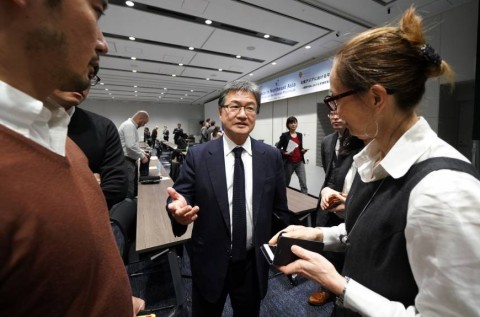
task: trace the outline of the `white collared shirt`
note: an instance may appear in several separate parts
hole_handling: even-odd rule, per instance
[[[123,149],[124,155],[134,160],[139,159],[144,159],[145,155],[144,151],[140,148],[138,132],[137,133],[138,126],[136,122],[131,118],[129,118],[120,125],[118,129],[122,147]]]
[[[253,247],[253,216],[252,207],[253,183],[252,160],[252,155],[251,140],[249,136],[243,145],[237,145],[232,141],[231,141],[225,133],[223,136],[223,141],[225,165],[225,171],[228,194],[230,221],[230,231],[233,228],[232,221],[233,184],[234,176],[235,156],[232,150],[237,147],[243,147],[244,149],[241,156],[244,167],[245,175],[246,214],[247,230],[247,251]]]
[[[68,125],[70,118],[63,108],[52,101],[44,105],[42,102],[5,83],[6,82],[0,81],[0,124],[16,132],[50,150],[62,156],[65,156]]]
[[[345,306],[366,316],[455,316],[459,317],[480,316],[480,221],[480,182],[468,174],[451,170],[440,170],[432,172],[423,178],[412,190],[409,198],[405,234],[409,261],[419,292],[415,300],[415,306],[405,308],[401,303],[391,301],[375,293],[351,279],[348,285],[344,302]],[[438,137],[422,117],[396,143],[381,162],[375,166],[375,162],[379,156],[378,144],[374,140],[353,158],[363,181],[368,182],[384,178],[389,175],[396,179],[405,175],[412,165],[429,158],[443,156],[468,161],[463,155]],[[338,235],[345,232],[344,224],[337,227],[324,228],[324,242],[331,245],[330,249],[334,249],[338,244]]]

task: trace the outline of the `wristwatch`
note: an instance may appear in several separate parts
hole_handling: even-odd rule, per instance
[[[350,280],[351,279],[347,276],[345,276],[345,278],[346,282],[343,290],[341,294],[336,297],[336,301],[335,302],[338,307],[344,307],[344,298],[348,284]]]

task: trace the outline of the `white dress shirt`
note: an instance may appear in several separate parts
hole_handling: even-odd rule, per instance
[[[401,303],[391,301],[371,291],[353,280],[349,281],[344,300],[344,306],[367,316],[389,317],[396,316],[455,316],[459,317],[480,316],[480,182],[469,174],[450,170],[438,170],[427,175],[412,190],[409,198],[405,234],[409,261],[419,292],[415,300],[415,307],[404,307]],[[418,122],[403,135],[380,163],[375,165],[379,152],[375,139],[353,158],[364,183],[384,178],[389,175],[396,179],[405,175],[412,165],[429,158],[443,156],[468,161],[463,155],[438,137],[423,118],[419,118]],[[330,250],[339,250],[339,234],[346,232],[344,224],[336,227],[324,228],[324,242]]]
[[[118,129],[121,142],[124,154],[126,156],[134,160],[139,159],[144,159],[145,155],[144,151],[140,148],[139,143],[139,138],[137,130],[139,126],[134,122],[132,118],[130,118],[123,122]]]
[[[234,148],[239,147],[243,147],[244,149],[241,156],[244,167],[245,176],[246,213],[247,231],[247,250],[251,249],[253,246],[252,236],[253,238],[253,218],[252,207],[253,183],[252,160],[252,155],[251,140],[249,136],[243,145],[237,145],[232,141],[231,141],[225,133],[223,136],[223,143],[225,159],[225,171],[228,194],[230,221],[230,225],[231,235],[234,224],[232,226],[232,211],[233,189],[235,158],[233,151]]]
[[[68,125],[70,118],[63,108],[53,102],[44,104],[40,101],[18,90],[2,81],[0,81],[0,124],[16,132],[50,150],[62,156],[65,156]]]

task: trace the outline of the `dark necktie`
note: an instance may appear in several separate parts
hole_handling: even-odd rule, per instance
[[[232,261],[238,261],[246,258],[246,208],[245,185],[245,179],[244,166],[241,157],[241,155],[244,149],[242,147],[238,147],[233,150],[235,157],[234,176],[233,189],[232,212]]]

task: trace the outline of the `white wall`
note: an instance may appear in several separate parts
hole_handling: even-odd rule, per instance
[[[477,45],[478,1],[471,1],[471,2],[439,15],[425,20],[424,24],[428,30],[426,33],[427,37],[427,41],[444,60],[452,66],[458,82],[475,79],[476,51]],[[434,79],[427,82],[427,89],[418,111],[420,115],[424,116],[435,131],[438,131],[440,84],[445,81]]]
[[[117,127],[128,118],[133,116],[134,113],[139,110],[144,110],[148,112],[151,117],[147,126],[152,130],[155,126],[159,126],[159,135],[163,130],[165,124],[170,132],[170,141],[173,140],[172,130],[177,127],[177,123],[181,123],[185,133],[196,135],[198,141],[198,137],[201,128],[199,121],[203,120],[203,106],[194,105],[172,104],[173,105],[166,104],[143,102],[131,102],[87,99],[81,106],[81,107],[104,116],[112,120]],[[141,139],[143,139],[143,130],[141,127],[138,131]]]

